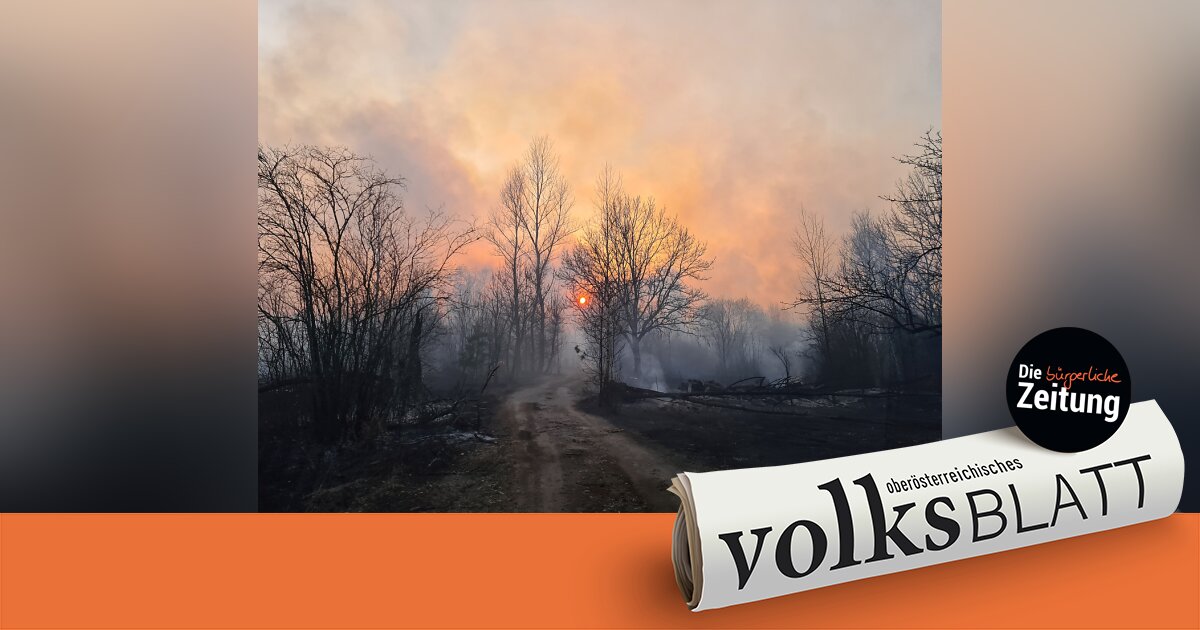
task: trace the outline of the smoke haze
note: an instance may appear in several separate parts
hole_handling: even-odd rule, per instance
[[[621,172],[631,193],[654,196],[707,244],[716,263],[702,287],[715,297],[747,298],[764,305],[792,300],[797,287],[790,241],[801,204],[825,217],[832,233],[844,233],[853,211],[884,206],[877,196],[890,192],[905,170],[891,158],[906,152],[924,129],[940,126],[940,6],[936,3],[541,3],[281,3],[263,3],[260,12],[259,135],[263,144],[339,144],[373,157],[391,173],[406,177],[408,209],[442,208],[462,218],[483,218],[498,202],[503,177],[535,136],[550,136],[575,197],[574,217],[581,222],[591,216],[593,181],[606,162]],[[461,260],[467,267],[487,267],[494,262],[485,244],[476,244]]]

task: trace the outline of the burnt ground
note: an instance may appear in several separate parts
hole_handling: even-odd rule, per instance
[[[667,451],[682,469],[692,472],[790,464],[914,445],[941,439],[939,398],[917,397],[895,399],[839,396],[809,399],[735,398],[701,397],[690,399],[643,399],[603,415],[613,424],[637,436],[639,442]]]
[[[367,446],[333,448],[313,446],[300,431],[286,429],[299,412],[296,392],[273,392],[260,398],[260,509],[265,511],[506,512],[606,512],[675,511],[678,501],[664,490],[676,472],[785,464],[898,447],[940,438],[940,409],[927,398],[764,399],[707,397],[687,400],[643,399],[623,405],[619,411],[601,410],[581,395],[582,383],[576,378],[556,378],[504,391],[478,402],[471,401],[433,422],[399,424]]]

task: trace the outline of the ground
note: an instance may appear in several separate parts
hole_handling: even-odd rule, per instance
[[[501,392],[449,424],[400,430],[368,448],[319,450],[271,447],[260,464],[260,509],[289,511],[610,512],[675,511],[678,501],[665,490],[674,473],[793,463],[938,440],[940,429],[938,408],[872,398],[758,400],[730,399],[671,400],[649,399],[627,403],[619,411],[599,410],[585,394],[580,377],[556,377]]]
[[[574,391],[581,389],[579,381],[571,379],[551,379],[520,389],[509,396],[499,415],[501,431],[508,436],[516,487],[522,489],[516,509],[523,512],[602,511],[674,511],[674,497],[665,492],[671,477],[681,469],[668,452],[643,444],[607,419],[579,409]]]

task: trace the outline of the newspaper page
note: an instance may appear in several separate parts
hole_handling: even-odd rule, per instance
[[[691,610],[713,609],[1114,528],[1168,516],[1175,510],[1182,492],[1184,465],[1180,444],[1167,418],[1154,401],[1135,403],[1117,433],[1101,445],[1080,453],[1061,453],[1038,447],[1015,427],[905,448],[793,465],[677,475],[670,488],[682,501],[674,532],[673,559],[678,584]]]

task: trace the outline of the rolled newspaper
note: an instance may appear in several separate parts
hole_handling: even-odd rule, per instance
[[[697,611],[718,608],[1138,523],[1167,516],[1177,508],[1182,489],[1184,465],[1180,444],[1169,422],[1155,402],[1134,403],[1118,432],[1103,444],[1081,453],[1060,453],[1039,447],[1013,428],[893,450],[792,465],[702,473],[682,473],[673,479],[670,490],[682,499],[674,530],[672,555],[677,583],[690,608]]]

